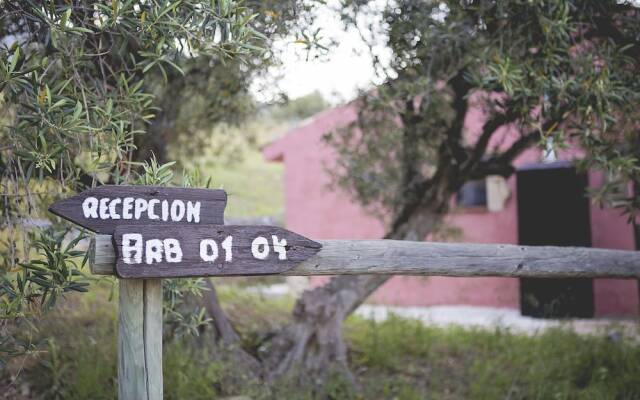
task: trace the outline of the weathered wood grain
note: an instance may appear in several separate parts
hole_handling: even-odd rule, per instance
[[[160,280],[119,280],[119,327],[118,350],[118,384],[120,400],[161,400],[163,395],[162,376],[162,288]]]
[[[144,280],[121,280],[119,284],[119,328],[118,351],[118,384],[120,400],[148,399],[147,382],[147,372],[145,366],[144,329]]]
[[[533,277],[583,277],[640,278],[640,252],[589,248],[487,244],[441,243],[384,240],[324,240],[319,242],[323,248],[314,256],[282,274],[287,275],[392,274],[472,277],[477,276]],[[115,256],[110,236],[96,235],[93,240],[94,253],[90,260],[92,272],[99,275],[113,275],[115,270]]]
[[[83,192],[75,196],[56,202],[49,207],[50,212],[75,223],[97,233],[106,234],[113,234],[115,227],[122,224],[133,225],[153,225],[166,226],[177,225],[224,224],[224,210],[226,206],[227,196],[225,190],[219,190],[150,186],[104,185]],[[98,211],[98,217],[85,217],[82,206],[84,200],[90,197],[98,199],[121,199],[112,207],[119,219],[101,218]],[[165,199],[169,206],[173,200],[181,200],[186,206],[186,202],[200,202],[199,215],[199,222],[186,220],[186,208],[180,221],[174,221],[171,217],[170,205],[165,215],[167,219],[163,220],[163,203]],[[123,203],[125,198],[141,199],[148,201],[155,198],[153,215],[159,218],[151,220],[148,211],[142,212],[138,219],[132,218],[127,219],[123,218]],[[104,211],[110,215],[109,207]]]
[[[148,279],[144,281],[144,328],[145,364],[147,371],[147,391],[149,400],[163,400],[162,345],[163,319],[163,304],[162,283],[162,279]]]
[[[223,225],[212,225],[184,226],[172,225],[170,226],[118,226],[113,236],[116,252],[116,273],[121,278],[193,277],[201,276],[260,275],[282,273],[312,256],[320,250],[321,245],[302,236],[279,227],[267,226]],[[141,235],[143,243],[153,239],[165,240],[172,239],[179,244],[181,258],[180,262],[169,262],[163,252],[161,261],[146,262],[148,249],[142,247],[139,262],[125,261],[123,251],[123,235]],[[210,245],[216,248],[217,255],[214,261],[204,261],[201,256],[201,245],[203,240],[209,240]],[[265,252],[264,258],[257,258],[252,252],[252,244],[256,238],[264,240],[258,249]],[[230,237],[229,245],[225,250],[224,241]],[[208,252],[212,251],[211,247],[207,247]]]

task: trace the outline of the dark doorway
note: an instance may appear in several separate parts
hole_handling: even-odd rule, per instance
[[[591,247],[589,203],[585,193],[588,182],[586,175],[577,173],[574,167],[564,161],[546,164],[538,164],[517,170],[518,221],[519,243],[523,245],[579,246]],[[568,317],[591,318],[594,313],[593,288],[592,279],[586,278],[556,279],[525,278],[520,280],[521,314],[529,316],[543,318],[563,318]]]

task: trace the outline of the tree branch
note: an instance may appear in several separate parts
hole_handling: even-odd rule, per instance
[[[472,87],[467,81],[464,76],[466,70],[462,67],[448,82],[449,86],[454,90],[454,97],[452,102],[452,106],[455,111],[455,115],[451,125],[447,131],[445,143],[447,152],[460,164],[466,161],[467,153],[461,143],[464,122],[468,109],[468,102],[467,97]]]
[[[519,155],[534,144],[540,140],[541,136],[541,131],[534,131],[521,137],[506,151],[501,155],[497,158],[502,162],[505,163],[510,163],[514,161]]]
[[[514,122],[517,118],[516,113],[510,112],[496,114],[484,123],[482,132],[475,145],[471,151],[471,155],[463,167],[462,174],[467,175],[474,169],[485,154],[491,139],[498,129],[510,123]]]
[[[447,194],[457,182],[461,164],[467,159],[467,152],[461,142],[464,122],[468,109],[468,103],[467,96],[472,88],[465,78],[465,69],[461,68],[448,82],[454,93],[452,108],[456,111],[450,126],[447,130],[446,139],[440,144],[438,164],[434,177],[413,183],[410,188],[410,196],[405,196],[405,200],[394,217],[390,230],[384,238],[416,240],[421,240],[434,229],[441,219],[436,217],[446,209],[449,196]],[[404,126],[405,131],[411,128]]]
[[[215,288],[210,279],[205,279],[205,283],[208,289],[204,293],[205,307],[212,320],[219,338],[226,347],[230,350],[230,354],[234,361],[247,371],[246,373],[255,377],[259,376],[261,369],[261,365],[258,360],[242,348],[241,343],[241,339],[233,327],[220,305]]]
[[[405,100],[404,112],[399,113],[402,121],[403,127],[402,146],[403,186],[405,193],[405,198],[415,197],[415,187],[420,178],[417,166],[417,162],[419,155],[419,151],[416,145],[418,138],[417,127],[420,123],[422,119],[420,115],[415,113],[415,99],[411,98]]]
[[[480,179],[490,175],[499,175],[506,178],[512,174],[515,170],[512,164],[516,158],[542,138],[542,131],[548,131],[555,125],[559,124],[565,118],[565,112],[561,112],[559,118],[550,119],[544,123],[541,130],[535,130],[522,136],[512,144],[510,148],[500,154],[478,163],[476,167],[471,171],[469,175],[471,179]]]
[[[507,150],[501,154],[489,158],[476,164],[476,166],[469,173],[469,179],[482,179],[491,175],[499,175],[506,178],[513,174],[515,168],[512,164],[515,159],[539,140],[541,136],[539,131],[535,131],[522,136]]]
[[[216,290],[210,279],[203,279],[208,290],[203,291],[205,300],[205,307],[209,316],[213,319],[213,324],[220,338],[224,344],[229,345],[238,343],[240,339],[221,307],[218,299]]]

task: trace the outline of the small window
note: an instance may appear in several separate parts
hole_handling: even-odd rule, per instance
[[[487,193],[485,179],[481,180],[475,180],[467,182],[461,187],[456,196],[456,202],[458,207],[487,207]]]

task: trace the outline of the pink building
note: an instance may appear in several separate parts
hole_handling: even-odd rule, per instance
[[[562,202],[573,197],[571,193],[550,193],[546,190],[540,190],[540,181],[549,182],[549,176],[559,177],[558,186],[561,190],[568,185],[566,179],[574,183],[582,179],[585,185],[597,186],[603,178],[595,172],[580,178],[573,169],[561,164],[540,164],[541,150],[528,150],[517,161],[518,172],[501,184],[499,179],[493,179],[491,184],[470,186],[467,191],[471,196],[460,193],[458,203],[452,198],[453,210],[447,221],[463,233],[459,241],[482,243],[533,244],[564,245],[553,241],[553,233],[561,233],[558,240],[564,240],[569,236],[576,236],[575,241],[566,244],[605,248],[634,250],[635,246],[633,229],[617,210],[597,208],[582,197],[583,186],[575,201],[583,205],[584,215],[577,213],[571,223],[542,230],[536,224],[536,220],[552,222],[559,217],[544,210],[546,201]],[[382,237],[386,229],[381,222],[366,213],[344,193],[328,188],[329,178],[326,170],[336,155],[322,141],[322,135],[355,119],[354,107],[348,104],[316,115],[264,149],[264,155],[268,160],[284,163],[285,203],[285,226],[308,237],[318,239],[369,239]],[[531,294],[573,291],[582,311],[567,313],[576,316],[637,316],[639,311],[638,284],[637,280],[603,279],[584,280],[580,282],[551,282],[556,280],[520,280],[516,278],[397,277],[391,279],[373,295],[371,301],[391,305],[414,306],[449,305],[471,305],[520,309],[528,315],[537,315],[524,305]],[[481,111],[472,110],[464,121],[468,137],[471,141],[482,125],[483,116]],[[514,138],[515,131],[505,128],[495,140]],[[562,228],[567,225],[581,227],[575,232],[565,233]],[[494,203],[498,191],[498,206],[485,204],[487,197]],[[312,284],[320,284],[325,278],[315,277]],[[568,160],[572,154],[561,154],[558,158]],[[567,204],[569,212],[581,207]],[[476,199],[480,205],[462,207],[463,203],[475,204]],[[526,197],[517,198],[519,193],[527,193]]]

